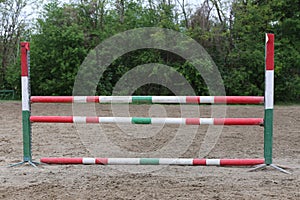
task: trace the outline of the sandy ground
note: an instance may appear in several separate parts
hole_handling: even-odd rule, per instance
[[[112,166],[90,165],[39,165],[37,169],[28,165],[23,165],[15,167],[6,167],[22,160],[21,102],[0,102],[1,117],[0,115],[0,199],[294,199],[300,199],[300,106],[275,106],[273,162],[279,165],[287,166],[292,174],[288,175],[277,171],[270,168],[249,173],[249,168],[241,167],[164,166]],[[41,157],[53,156],[86,157],[126,157],[126,153],[132,157],[179,157],[192,158],[202,156],[209,158],[263,158],[263,128],[258,126],[224,126],[219,137],[215,137],[214,143],[207,147],[202,143],[211,131],[208,126],[148,125],[84,125],[78,126],[74,124],[33,124],[32,129],[32,149],[33,159],[38,162]],[[184,107],[184,112],[177,106],[164,106],[138,105],[127,107],[123,110],[124,105],[118,105],[112,109],[122,111],[114,112],[115,116],[126,116],[126,112],[132,116],[197,117],[198,106],[190,106]],[[54,104],[34,104],[32,108],[32,115],[72,115],[72,105]],[[227,109],[227,116],[234,117],[263,117],[263,106],[234,106]],[[96,114],[100,116],[111,116],[111,105],[96,105]],[[200,117],[209,117],[211,113],[210,106],[200,106]],[[82,115],[93,113],[94,106],[88,111],[82,111]]]

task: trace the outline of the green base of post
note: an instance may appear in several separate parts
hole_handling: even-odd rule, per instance
[[[264,152],[265,164],[269,165],[272,164],[272,155],[273,137],[273,109],[265,109],[265,113],[264,120],[265,120],[264,125]]]
[[[23,161],[26,162],[32,161],[31,150],[31,134],[30,117],[30,111],[22,111],[22,116],[23,134]]]

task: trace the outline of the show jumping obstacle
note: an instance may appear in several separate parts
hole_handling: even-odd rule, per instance
[[[31,123],[118,123],[141,124],[174,124],[197,125],[209,124],[210,125],[257,125],[264,126],[264,159],[197,159],[175,158],[57,158],[53,157],[40,159],[41,163],[56,164],[89,164],[112,165],[186,165],[241,166],[258,166],[253,170],[270,166],[279,170],[285,173],[290,173],[285,170],[278,167],[272,163],[273,115],[274,68],[274,34],[266,34],[265,80],[265,95],[264,96],[34,96],[30,97],[30,76],[29,72],[30,66],[30,50],[28,42],[21,42],[22,107],[23,139],[23,162],[15,164],[16,165],[27,162],[36,167],[36,163],[32,161],[31,146]],[[260,104],[264,103],[265,109],[264,118],[150,118],[128,117],[102,117],[68,116],[30,116],[30,103],[139,103],[198,104],[204,103],[217,104]]]

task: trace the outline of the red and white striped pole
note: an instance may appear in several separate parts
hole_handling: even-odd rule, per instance
[[[46,157],[39,160],[43,163],[52,164],[81,164],[90,165],[94,164],[101,165],[175,165],[198,166],[250,166],[262,164],[264,163],[264,159],[215,159],[183,158],[78,158],[72,157],[74,158],[62,157]]]

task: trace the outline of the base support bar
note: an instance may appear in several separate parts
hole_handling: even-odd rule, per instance
[[[13,167],[25,164],[28,164],[36,168],[37,168],[37,165],[42,164],[40,162],[30,161],[21,161],[23,162],[13,163],[15,164],[11,164],[7,167]]]
[[[274,164],[266,165],[268,164],[261,164],[259,165],[258,165],[252,169],[248,170],[250,171],[254,171],[267,168],[268,166],[273,168],[283,173],[290,174],[292,173],[286,170],[282,168],[284,167],[280,167]]]

